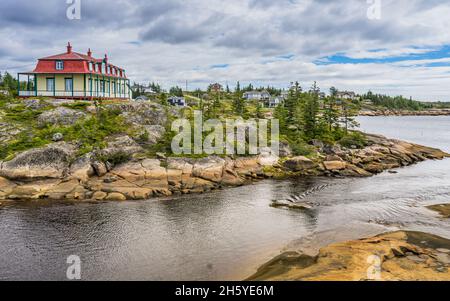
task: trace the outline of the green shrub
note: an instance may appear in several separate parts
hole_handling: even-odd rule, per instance
[[[114,165],[118,165],[129,161],[131,160],[131,155],[125,152],[121,151],[106,155],[102,155],[98,157],[99,160],[103,162],[108,162]]]
[[[3,160],[19,152],[25,151],[33,148],[37,148],[42,147],[50,143],[51,140],[44,139],[40,137],[33,136],[33,135],[25,132],[21,132],[16,138],[16,139],[10,142],[6,145],[1,147],[0,154],[0,160]]]
[[[84,102],[76,102],[74,103],[68,104],[64,104],[63,106],[70,109],[80,110],[85,111],[87,107],[91,105],[90,103]]]
[[[298,139],[293,140],[289,141],[289,144],[291,148],[292,152],[295,156],[308,156],[314,153],[315,152],[315,148],[312,146],[308,144],[303,140],[298,138]]]
[[[367,140],[363,134],[359,132],[351,132],[338,141],[339,144],[344,147],[351,148],[356,146],[358,148],[362,148],[366,146],[367,146]]]

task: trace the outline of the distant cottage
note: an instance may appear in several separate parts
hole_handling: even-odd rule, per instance
[[[357,96],[355,92],[347,91],[343,91],[341,92],[337,92],[336,97],[339,99],[349,100],[353,100],[357,99]]]
[[[268,101],[271,97],[270,93],[266,91],[250,91],[243,94],[244,99],[249,100]]]
[[[102,59],[97,59],[93,57],[90,48],[86,55],[72,51],[72,45],[68,43],[66,53],[55,55],[39,59],[36,67],[32,72],[22,73],[18,73],[19,87],[19,97],[34,97],[38,96],[51,97],[57,97],[71,99],[130,99],[131,95],[130,82],[127,78],[124,69],[110,64],[107,55]],[[26,76],[27,81],[25,86],[20,81]]]
[[[181,107],[185,107],[187,106],[186,101],[184,97],[182,97],[172,96],[168,98],[168,101],[170,105],[175,106]]]

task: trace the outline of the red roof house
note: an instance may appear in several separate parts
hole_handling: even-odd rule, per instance
[[[130,84],[124,69],[116,66],[110,63],[107,55],[102,59],[93,58],[90,48],[86,55],[73,51],[70,42],[69,42],[65,53],[50,56],[38,59],[38,63],[32,72],[22,73],[18,73],[19,85],[19,97],[26,97],[46,96],[51,97],[83,99],[92,99],[96,98],[105,99],[129,99],[131,96]],[[27,76],[27,82],[21,81],[23,76]]]

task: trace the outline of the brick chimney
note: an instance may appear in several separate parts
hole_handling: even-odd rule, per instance
[[[72,47],[70,42],[68,42],[67,48],[67,52],[68,54],[72,53]]]
[[[92,57],[92,52],[90,48],[89,48],[87,53],[88,57]]]

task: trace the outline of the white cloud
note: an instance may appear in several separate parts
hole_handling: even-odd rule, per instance
[[[446,58],[422,61],[419,65],[415,60],[384,64],[354,64],[314,65],[315,60],[342,52],[352,58],[384,58],[422,54],[450,44],[450,3],[446,0],[382,0],[382,20],[369,20],[366,15],[368,6],[365,0],[332,1],[326,0],[282,0],[278,1],[256,0],[186,0],[123,0],[112,2],[105,0],[83,0],[82,21],[65,20],[65,0],[3,0],[0,15],[0,70],[9,69],[14,72],[30,70],[36,58],[62,52],[67,41],[71,40],[76,51],[85,52],[90,46],[99,58],[107,51],[112,62],[126,68],[131,79],[139,82],[158,81],[166,87],[177,84],[182,86],[187,79],[193,87],[204,87],[212,81],[229,82],[232,87],[236,81],[283,87],[298,79],[306,87],[316,80],[325,91],[331,86],[363,92],[369,89],[388,94],[402,94],[424,100],[450,100],[450,91],[445,90],[450,85],[449,67],[426,67],[426,63],[447,62]],[[228,68],[211,69],[210,65],[229,64]],[[287,54],[294,55],[290,60],[283,60],[275,58]]]

